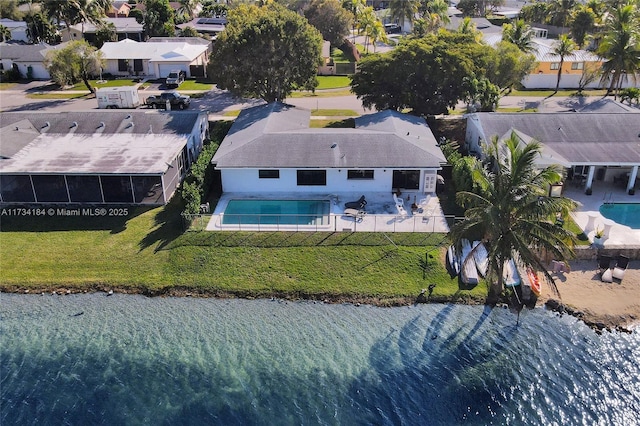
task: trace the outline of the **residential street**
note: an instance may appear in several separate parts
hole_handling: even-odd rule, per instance
[[[8,90],[0,91],[0,111],[4,112],[29,110],[38,111],[76,111],[97,109],[97,103],[95,98],[69,99],[30,99],[25,97],[25,93],[37,93],[47,83],[39,81],[16,85]],[[507,96],[500,99],[500,108],[537,109],[538,112],[566,112],[580,109],[602,103],[603,98],[599,96],[573,97],[562,96],[545,98],[541,97]],[[226,91],[215,88],[206,93],[203,97],[192,99],[191,108],[215,114],[231,110],[239,110],[262,103],[264,101],[253,99],[242,99],[233,96]],[[370,113],[375,111],[365,109],[355,95],[329,97],[323,96],[296,98],[288,98],[285,102],[299,107],[312,110],[321,109],[351,109],[361,114]],[[148,96],[162,93],[156,84],[140,93],[142,100]],[[619,109],[611,103],[607,108]],[[464,105],[460,104],[457,109],[463,109]],[[613,102],[613,97],[605,98]]]

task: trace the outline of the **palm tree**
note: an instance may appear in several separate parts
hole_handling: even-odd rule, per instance
[[[355,46],[355,30],[357,26],[361,12],[365,7],[365,0],[343,0],[342,7],[351,12],[353,15],[352,27],[353,43]]]
[[[439,21],[445,24],[450,23],[450,19],[448,14],[448,10],[449,4],[444,0],[423,0],[419,7],[419,10],[423,18],[434,20],[433,15],[437,16]]]
[[[196,0],[179,0],[180,6],[178,10],[178,11],[181,15],[185,16],[190,20],[194,18],[195,14],[195,9],[197,5],[199,2]]]
[[[389,41],[383,24],[377,19],[371,29],[370,35],[371,41],[374,47],[374,54],[376,51],[376,44],[379,40],[384,43],[388,43]]]
[[[481,239],[485,242],[489,256],[489,267],[487,276],[490,281],[488,303],[493,304],[499,299],[504,287],[504,264],[512,258],[520,268],[531,268],[542,273],[557,294],[557,288],[541,259],[541,252],[550,253],[555,259],[565,260],[573,256],[573,247],[575,240],[573,233],[556,224],[555,219],[558,213],[566,215],[576,207],[575,201],[562,197],[556,198],[549,196],[547,185],[561,181],[562,175],[561,166],[536,167],[535,162],[543,148],[536,140],[523,146],[516,133],[512,132],[511,136],[502,142],[495,138],[487,148],[488,162],[484,164],[474,158],[473,175],[475,186],[474,192],[466,191],[458,192],[456,198],[459,203],[467,208],[464,219],[453,226],[448,236],[456,247],[460,247],[462,239]]]
[[[558,90],[562,74],[562,70],[565,57],[571,55],[576,48],[576,45],[572,39],[564,34],[559,36],[558,42],[554,46],[552,50],[553,54],[560,56],[560,62],[558,70],[557,82],[555,90],[556,94]]]
[[[532,41],[534,36],[534,33],[531,27],[524,22],[524,20],[516,20],[514,24],[503,24],[502,39],[516,45],[523,53],[532,53],[535,49]]]
[[[368,54],[368,46],[369,40],[375,31],[376,22],[379,22],[372,7],[365,7],[360,14],[358,22],[357,27],[360,33],[365,35],[365,49]]]
[[[626,76],[631,76],[634,82],[638,82],[636,76],[640,71],[640,17],[636,7],[631,1],[624,6],[611,11],[607,19],[607,31],[598,49],[598,53],[607,60],[603,65],[601,83],[609,80],[608,93],[616,89],[616,94]]]
[[[412,25],[416,14],[418,10],[418,4],[417,0],[391,0],[389,6],[390,12],[390,16],[391,20],[395,21],[404,29],[405,21],[408,21]]]

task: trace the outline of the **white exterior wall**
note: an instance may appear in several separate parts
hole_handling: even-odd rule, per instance
[[[258,169],[221,169],[222,188],[224,192],[247,192],[254,193],[258,192],[317,193],[374,192],[392,192],[393,169],[374,169],[374,179],[347,179],[347,169],[327,169],[326,186],[297,186],[297,171],[302,169],[280,169],[280,179],[259,179],[258,174]],[[425,171],[421,170],[419,192],[424,190]]]
[[[51,77],[48,71],[42,62],[20,62],[16,63],[20,72],[22,76],[26,78],[28,74],[28,69],[30,65],[32,69],[32,75],[33,79],[40,80],[49,80]]]
[[[103,73],[109,73],[113,75],[127,76],[130,75],[129,71],[118,71],[118,59],[110,59],[105,61],[105,68],[103,69]],[[138,74],[153,77],[157,77],[157,75],[153,73],[153,67],[150,68],[149,60],[144,59],[142,60],[143,70]],[[131,73],[135,75],[135,71],[133,71],[133,60],[130,60]]]
[[[523,86],[528,89],[555,89],[557,81],[557,74],[553,75],[547,74],[531,74],[524,77],[522,81]],[[562,74],[559,88],[564,89],[578,89],[581,76],[581,74]],[[587,89],[604,88],[608,88],[609,85],[606,81],[604,85],[600,83],[600,78],[598,77],[595,81],[585,86]],[[627,78],[622,84],[622,88],[636,87],[632,78]],[[640,76],[638,76],[638,82],[640,85]]]
[[[470,152],[480,153],[482,152],[480,143],[485,140],[485,136],[482,131],[479,124],[479,120],[474,116],[472,115],[467,118],[467,122],[465,138],[465,147],[469,153]]]

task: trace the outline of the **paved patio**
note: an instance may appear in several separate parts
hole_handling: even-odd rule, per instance
[[[214,210],[206,229],[212,231],[230,230],[265,231],[337,231],[360,232],[441,232],[445,233],[449,231],[449,223],[453,222],[453,217],[447,218],[443,214],[438,198],[434,195],[430,196],[416,192],[407,192],[402,194],[404,205],[404,211],[397,209],[392,192],[371,192],[364,193],[316,194],[311,193],[288,196],[280,193],[259,194],[239,193],[227,193],[223,194]],[[310,225],[291,225],[253,224],[231,225],[222,224],[222,218],[228,202],[233,199],[328,200],[331,204],[329,217],[321,219]],[[358,200],[363,194],[366,199],[365,214],[357,218],[345,215],[345,203]],[[415,202],[418,206],[418,210],[412,211],[411,206]]]
[[[604,248],[631,248],[640,247],[640,229],[635,229],[608,220],[600,213],[599,209],[605,202],[622,203],[640,203],[640,190],[634,195],[628,195],[624,189],[611,183],[596,182],[592,185],[592,195],[586,195],[583,187],[576,187],[569,184],[565,189],[564,195],[578,202],[578,209],[573,215],[575,221],[584,231],[592,243],[596,228],[604,229],[606,234],[603,242]]]

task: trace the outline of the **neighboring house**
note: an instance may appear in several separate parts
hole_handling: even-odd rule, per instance
[[[113,1],[110,8],[106,13],[107,16],[113,18],[127,18],[132,7],[128,3],[127,1]]]
[[[181,29],[188,27],[192,28],[199,33],[204,34],[208,34],[211,38],[215,39],[220,32],[224,31],[227,21],[227,17],[214,17],[210,18],[206,17],[200,17],[192,20],[183,24],[176,26]]]
[[[437,172],[446,161],[430,129],[424,119],[388,110],[355,118],[355,128],[309,128],[310,112],[277,102],[242,110],[211,161],[221,174],[223,192],[244,192],[255,193],[274,192],[291,194],[298,193],[317,193],[332,194],[362,192],[379,192],[390,193],[396,189],[416,193],[435,193]]]
[[[136,42],[128,39],[118,42],[106,42],[101,49],[105,63],[104,72],[117,76],[143,75],[158,78],[164,78],[173,70],[180,70],[185,71],[187,77],[198,76],[204,76],[206,72],[206,67],[209,58],[208,53],[209,46],[200,43],[192,44],[186,38],[179,42]]]
[[[318,70],[319,75],[336,75],[336,67],[331,56],[330,42],[325,40],[324,39],[322,46],[322,54],[321,52],[323,62],[322,63]]]
[[[185,42],[189,44],[193,44],[206,46],[208,50],[207,51],[209,55],[212,51],[212,41],[199,37],[152,37],[147,40],[147,42],[163,42],[180,43]]]
[[[45,43],[37,44],[0,43],[0,70],[8,70],[14,67],[17,68],[23,78],[30,78],[38,80],[48,80],[51,78],[49,73],[44,64],[44,60],[47,52],[51,50],[60,49],[66,45],[65,43],[54,46],[49,45]]]
[[[640,113],[596,113],[582,112],[580,113],[537,113],[533,114],[511,113],[475,113],[467,116],[467,127],[465,141],[465,147],[470,154],[482,155],[482,145],[494,137],[505,138],[515,131],[519,138],[527,144],[532,138],[543,144],[543,153],[538,163],[542,166],[555,163],[568,168],[568,178],[579,179],[585,189],[591,189],[598,181],[620,183],[629,193],[633,194],[640,165]]]
[[[117,36],[119,41],[126,39],[141,41],[143,40],[143,25],[138,23],[135,18],[104,18],[103,21],[106,24],[112,23],[115,27]],[[88,42],[95,45],[96,35],[98,28],[95,24],[87,22],[74,25],[69,28],[61,30],[62,41],[75,40],[80,40],[84,39]]]
[[[2,18],[0,21],[0,25],[1,25],[9,29],[11,33],[11,37],[10,40],[28,42],[29,40],[27,32],[27,26],[26,22],[22,21],[16,21],[6,18]],[[4,41],[9,41],[8,39]]]
[[[0,113],[0,134],[3,142],[0,146],[0,203],[109,204],[135,204],[162,205],[168,202],[193,162],[197,159],[208,131],[207,113],[189,112],[100,111],[46,113],[30,111],[22,112]]]

